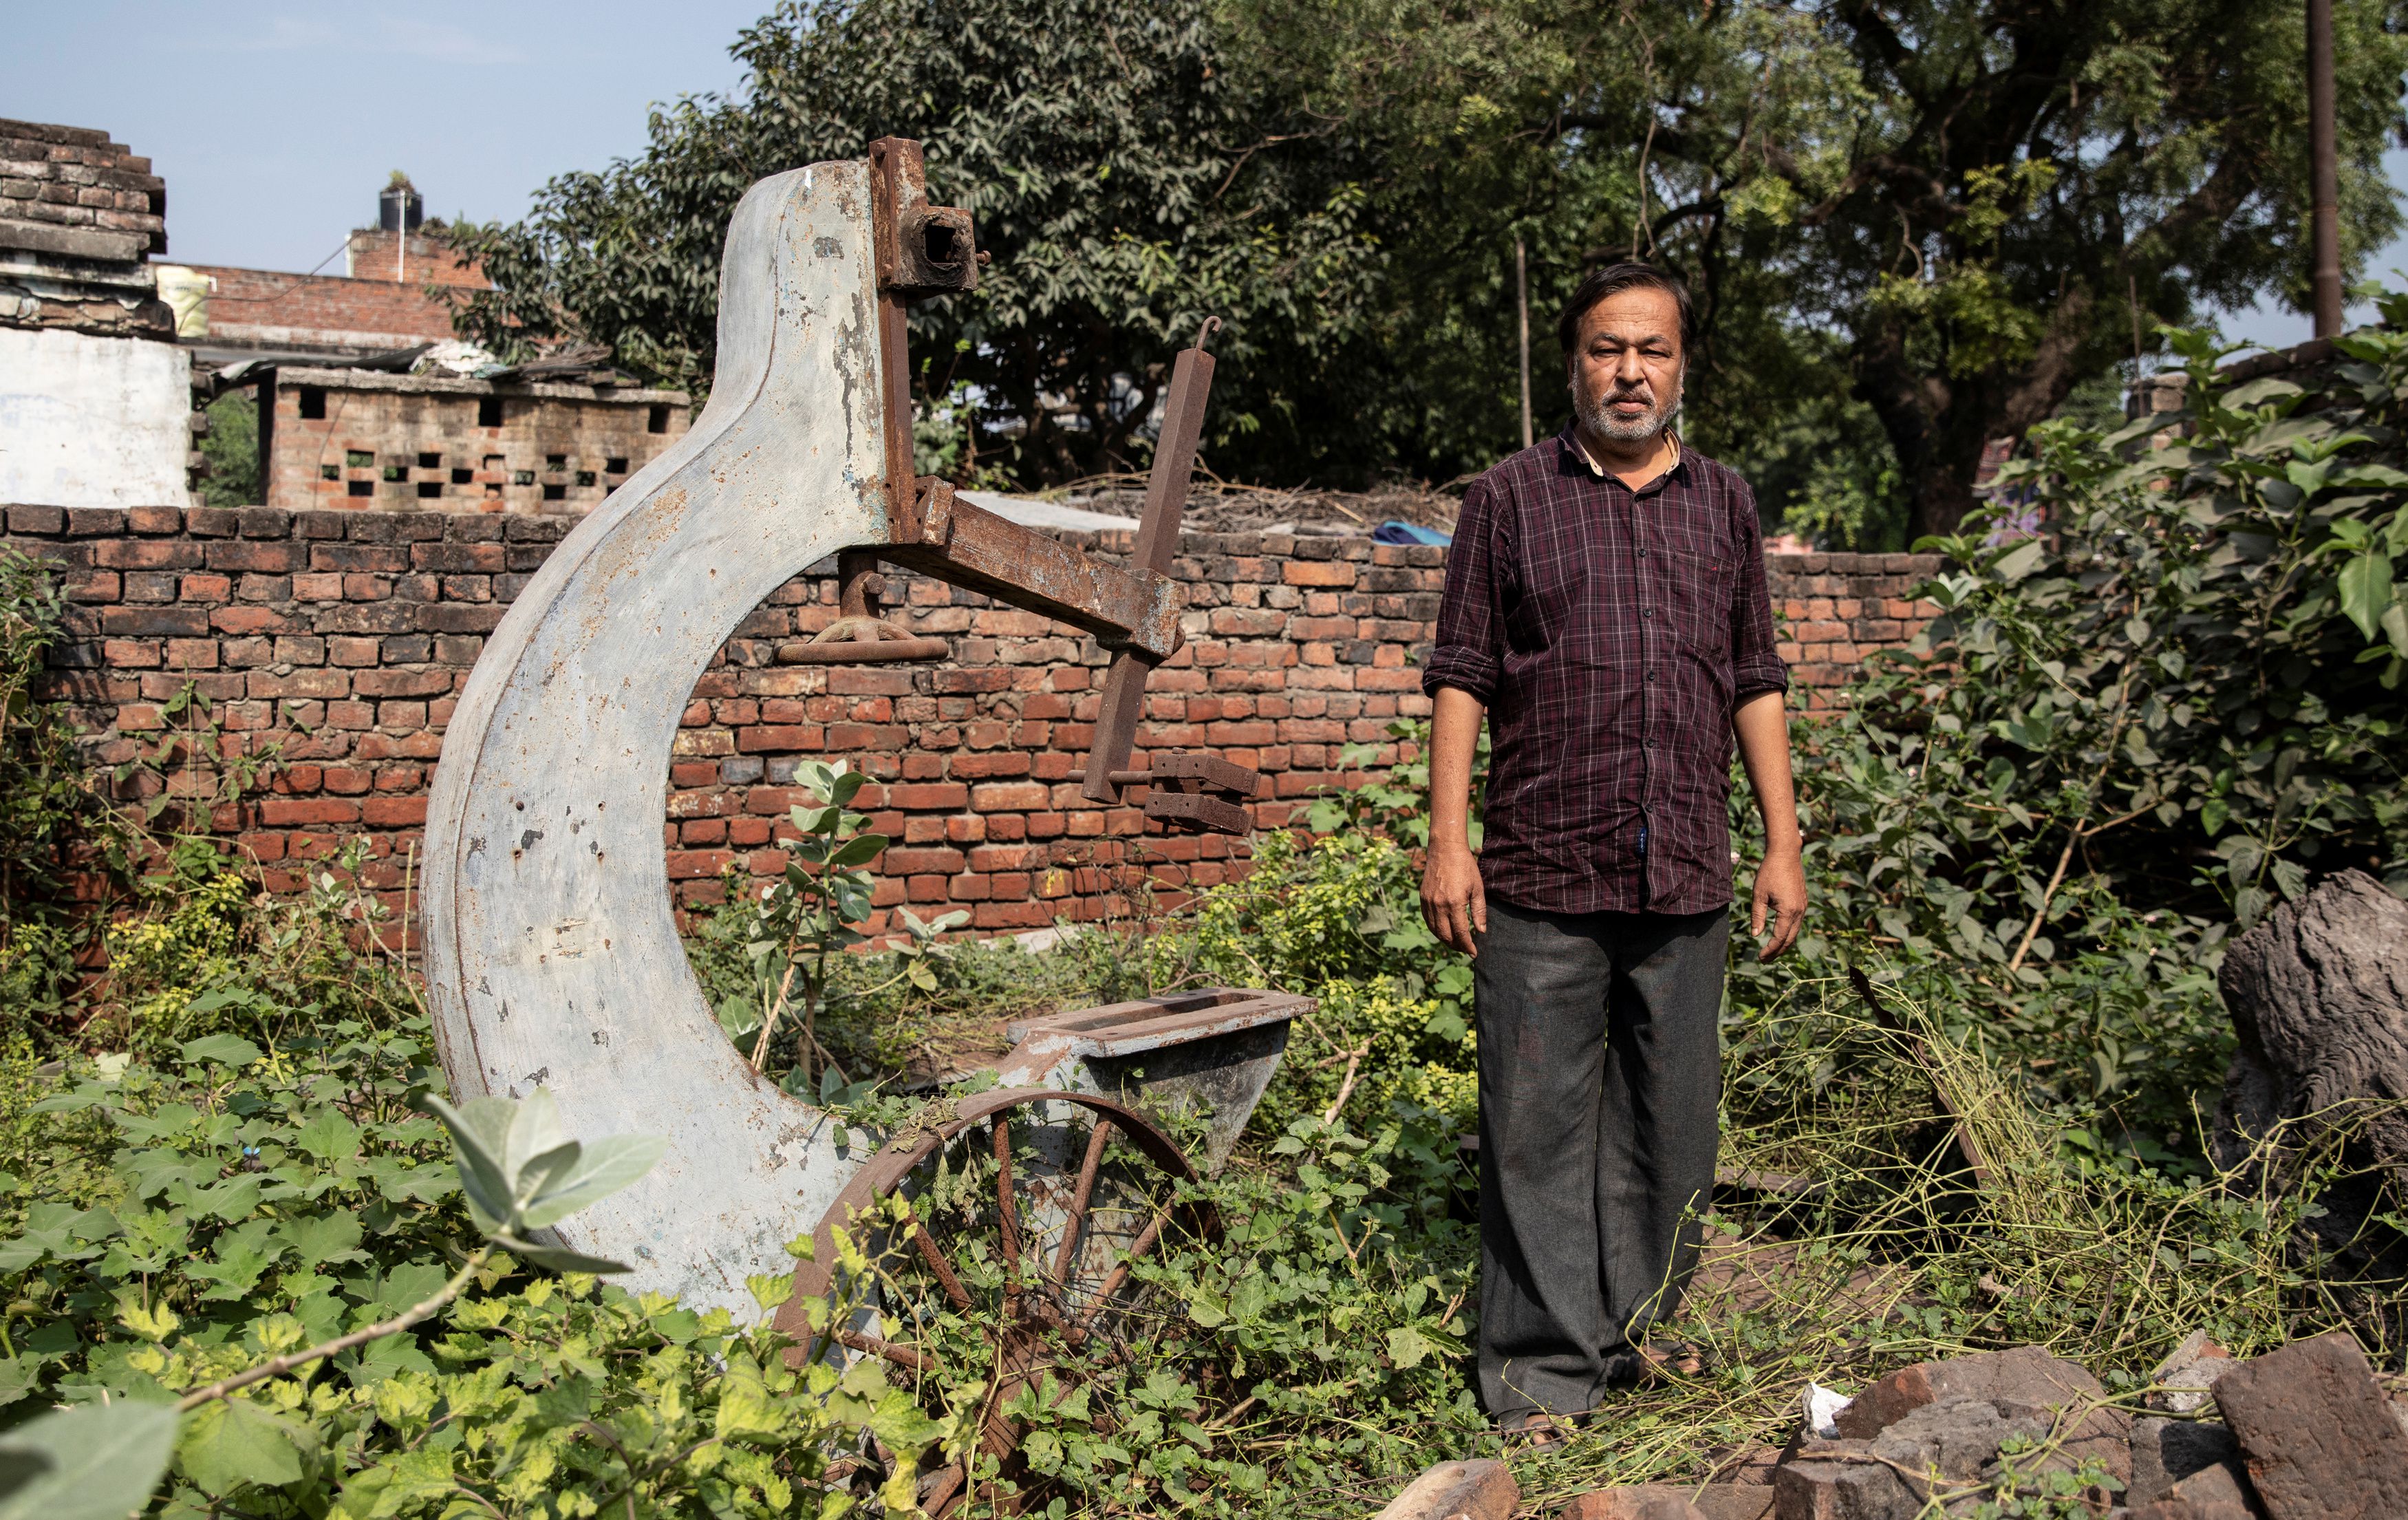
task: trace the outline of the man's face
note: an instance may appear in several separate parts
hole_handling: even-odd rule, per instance
[[[1680,406],[1684,366],[1678,306],[1671,294],[1640,286],[1615,293],[1590,308],[1582,318],[1579,339],[1570,359],[1570,387],[1577,417],[1591,433],[1605,439],[1636,443],[1653,438],[1670,424]]]

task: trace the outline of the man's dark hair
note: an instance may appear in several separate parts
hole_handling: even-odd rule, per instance
[[[1691,297],[1684,283],[1671,274],[1647,264],[1625,262],[1592,269],[1578,285],[1557,319],[1557,336],[1568,366],[1572,362],[1582,320],[1596,305],[1623,291],[1638,288],[1660,290],[1673,297],[1678,312],[1683,360],[1684,364],[1692,349],[1695,333],[1695,315]]]

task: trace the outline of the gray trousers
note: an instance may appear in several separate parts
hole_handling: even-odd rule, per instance
[[[1604,1389],[1633,1375],[1650,1324],[1672,1312],[1698,1255],[1699,1217],[1710,1203],[1718,1141],[1719,1014],[1730,928],[1727,912],[1550,914],[1491,901],[1475,967],[1480,1115],[1482,1267],[1477,1369],[1484,1407],[1511,1429],[1537,1410],[1566,1415],[1595,1408]]]

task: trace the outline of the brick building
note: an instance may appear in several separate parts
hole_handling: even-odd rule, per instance
[[[279,367],[260,381],[262,487],[268,506],[287,510],[319,508],[582,514],[686,432],[691,406],[686,393],[565,381],[518,383],[374,372],[355,368]]]
[[[343,275],[296,274],[213,265],[172,265],[171,282],[191,294],[179,301],[179,330],[188,344],[206,361],[225,364],[266,354],[315,356],[331,360],[356,359],[452,338],[452,306],[444,292],[490,288],[482,271],[452,251],[443,222],[422,220],[418,193],[404,180],[389,187],[380,197],[379,224],[351,231],[345,245]]]
[[[150,254],[165,250],[165,188],[148,162],[100,130],[0,120],[0,501],[85,507],[184,503],[190,442],[190,356],[176,345],[174,316],[160,297]]]

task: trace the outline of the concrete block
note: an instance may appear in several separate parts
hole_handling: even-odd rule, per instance
[[[1888,1374],[1865,1390],[1839,1416],[1835,1426],[1842,1438],[1870,1439],[1914,1410],[1953,1397],[1980,1397],[2041,1407],[2062,1408],[2082,1400],[2104,1400],[2104,1386],[2079,1364],[2053,1356],[2042,1347],[2027,1346],[2000,1352],[1914,1364]],[[2128,1417],[2114,1410],[2100,1410],[2104,1425],[2120,1437],[2128,1437]]]
[[[1378,1513],[1376,1520],[1510,1520],[1519,1503],[1519,1489],[1503,1462],[1479,1459],[1437,1464],[1419,1475]]]
[[[2408,1434],[2392,1417],[2386,1398],[2355,1339],[2337,1332],[2301,1341],[2237,1365],[2215,1382],[2214,1396],[2246,1458],[2247,1471],[2270,1520],[2378,1520],[2408,1515]]]
[[[1897,1471],[1872,1455],[1870,1440],[1841,1440],[1806,1441],[1796,1455],[1774,1471],[1773,1485],[1775,1520],[1914,1520],[1925,1506]]]
[[[173,344],[62,331],[0,328],[0,501],[74,508],[180,505],[186,500],[185,467],[190,440],[190,353]]]
[[[2246,1494],[2246,1476],[2241,1463],[2238,1446],[2229,1428],[2218,1423],[2143,1418],[2134,1422],[2131,1444],[2132,1471],[2126,1496],[2128,1504],[2138,1504],[2172,1495],[2179,1484],[2198,1480],[2186,1492],[2202,1497],[2229,1492],[2237,1500]]]

